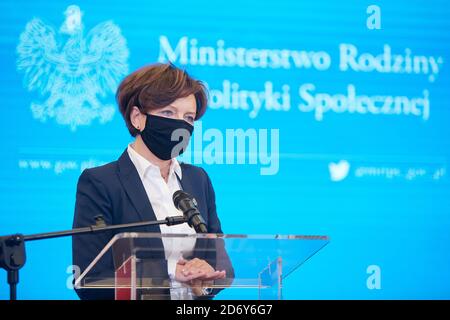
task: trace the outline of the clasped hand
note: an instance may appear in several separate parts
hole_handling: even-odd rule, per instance
[[[224,270],[219,271],[214,269],[213,267],[204,260],[196,258],[188,261],[182,258],[177,262],[175,280],[189,285],[191,288],[194,295],[199,296],[203,295],[204,293],[203,289],[211,286],[214,280],[222,279],[226,277],[226,271]]]

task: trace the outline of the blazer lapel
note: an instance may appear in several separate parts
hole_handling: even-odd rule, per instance
[[[182,179],[180,179],[177,174],[177,178],[181,186],[182,190],[195,197],[196,197],[196,193],[195,190],[199,188],[197,187],[193,187],[195,182],[199,183],[198,182],[185,172],[185,167],[182,162],[180,164],[182,172]],[[209,224],[207,212],[204,209],[206,208],[199,208],[201,216],[203,217],[207,225]]]
[[[209,257],[207,249],[211,246],[211,240],[207,239],[197,239],[191,258],[198,258],[208,260],[209,264],[215,267],[214,257]],[[182,171],[182,180],[177,176],[178,180],[180,183],[182,190],[193,196],[194,190],[192,182],[185,176],[187,176],[183,171],[184,166],[180,164]]]
[[[181,163],[180,165],[182,173],[182,177],[180,180],[180,178],[176,173],[176,176],[181,186],[181,189],[189,194],[193,195],[192,194],[193,188],[191,183],[188,179],[184,178],[187,176],[186,175],[183,171],[183,167],[184,167]]]
[[[143,184],[136,169],[129,156],[127,150],[125,150],[118,160],[119,177],[124,187],[124,189],[136,211],[137,212],[139,221],[152,221],[157,220],[153,209],[149,200]],[[147,231],[154,232],[160,232],[159,226],[149,226]]]

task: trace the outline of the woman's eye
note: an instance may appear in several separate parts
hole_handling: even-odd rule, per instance
[[[173,114],[172,111],[168,110],[164,110],[159,113],[165,116],[171,116]]]
[[[194,118],[193,116],[186,116],[185,119],[187,122],[192,123],[193,123],[195,119]]]

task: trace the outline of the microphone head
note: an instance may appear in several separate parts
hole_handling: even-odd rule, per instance
[[[173,201],[176,208],[179,209],[180,200],[181,201],[187,199],[192,199],[193,197],[187,193],[181,190],[177,190],[173,195]]]

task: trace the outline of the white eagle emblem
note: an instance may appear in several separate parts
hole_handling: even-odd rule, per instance
[[[20,36],[20,41],[17,48],[18,57],[17,62],[17,68],[24,73],[24,84],[30,92],[37,90],[43,97],[47,97],[43,103],[31,102],[32,117],[41,121],[45,121],[49,118],[55,118],[56,122],[62,125],[69,125],[72,131],[80,125],[89,125],[93,119],[98,118],[101,124],[110,121],[114,115],[115,107],[110,104],[103,105],[99,98],[104,98],[109,94],[114,93],[120,79],[128,73],[128,66],[127,62],[129,54],[125,39],[122,35],[120,28],[111,21],[100,23],[87,33],[85,38],[83,32],[82,13],[79,7],[71,4],[64,13],[66,18],[57,34],[53,27],[36,18],[27,23],[25,30]]]

